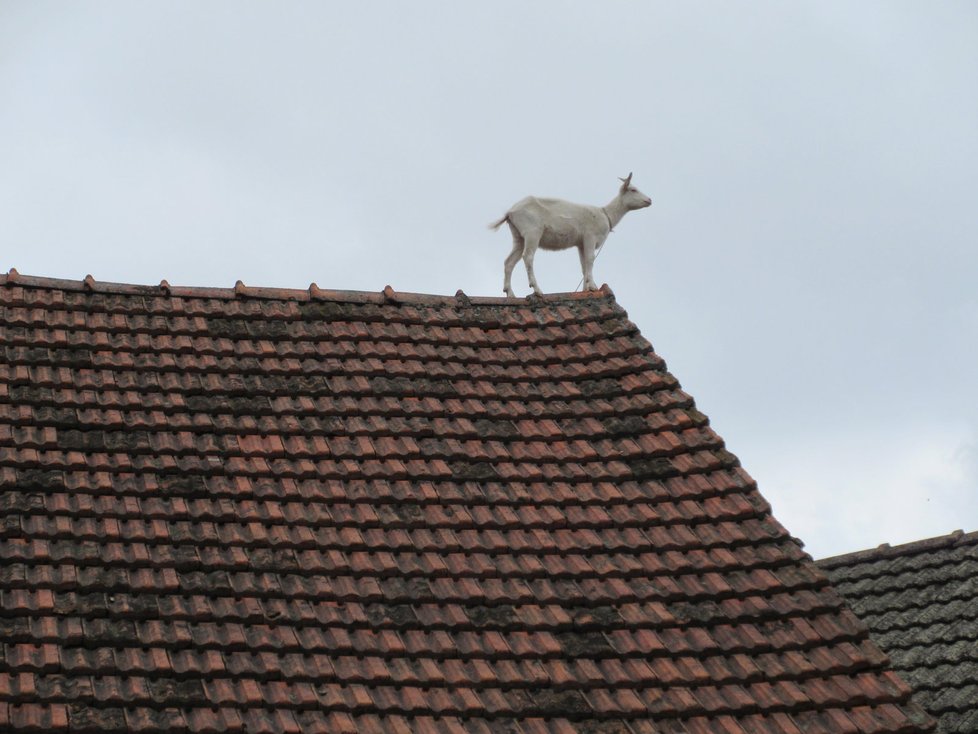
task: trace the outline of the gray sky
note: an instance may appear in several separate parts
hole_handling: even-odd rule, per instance
[[[485,229],[515,201],[530,193],[604,204],[628,170],[654,205],[622,221],[595,266],[596,282],[607,283],[774,505],[776,515],[816,557],[978,527],[978,5],[971,2],[452,2],[0,2],[0,269],[36,275],[143,283],[230,286],[239,278],[251,285],[347,289],[500,295],[509,234]],[[536,275],[546,291],[574,290],[580,278],[577,256],[568,252],[537,256]],[[518,294],[528,292],[521,264],[513,276]]]

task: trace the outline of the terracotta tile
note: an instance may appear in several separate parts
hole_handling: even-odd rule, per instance
[[[68,715],[67,706],[60,704],[53,704],[47,705],[35,703],[26,703],[24,704],[9,704],[7,711],[10,723],[15,730],[19,729],[39,731],[66,731],[68,726]]]

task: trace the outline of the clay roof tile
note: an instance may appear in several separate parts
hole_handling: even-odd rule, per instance
[[[791,732],[824,729],[912,732],[931,726],[826,579],[771,516],[769,506],[608,290],[519,299],[370,292],[252,287],[196,288],[45,279],[11,272],[0,277],[0,630],[4,635],[0,689],[0,728],[29,731],[116,730],[392,732]],[[896,581],[954,576],[937,563],[916,563],[885,549]],[[854,590],[889,576],[869,558],[844,580]],[[967,556],[959,539],[939,546]]]

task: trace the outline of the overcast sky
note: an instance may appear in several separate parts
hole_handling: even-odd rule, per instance
[[[606,282],[772,503],[778,519],[817,557],[978,527],[978,4],[971,2],[384,2],[0,2],[0,270],[75,279],[222,286],[235,284],[345,289],[500,295],[509,235],[485,227],[528,193],[603,205],[628,171],[654,205],[623,220],[594,266],[597,283]],[[535,271],[544,291],[573,291],[581,277],[576,254],[539,254]],[[527,276],[519,264],[513,286],[525,295]]]

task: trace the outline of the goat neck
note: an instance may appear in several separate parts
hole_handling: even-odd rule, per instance
[[[612,229],[614,229],[628,211],[622,199],[622,196],[619,194],[608,204],[602,207],[608,219]]]

